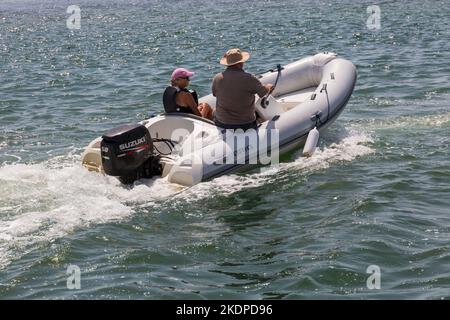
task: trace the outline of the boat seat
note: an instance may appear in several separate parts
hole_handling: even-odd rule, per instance
[[[284,111],[288,111],[292,109],[298,105],[300,103],[296,102],[282,102],[282,106],[284,110]]]
[[[256,111],[261,118],[265,120],[269,120],[276,116],[281,114],[285,112],[281,103],[280,103],[271,95],[270,94],[267,98],[266,103],[267,105],[264,109],[261,105],[261,102],[263,98],[259,98],[255,103],[255,107]]]
[[[284,111],[288,111],[305,101],[310,98],[312,93],[316,90],[317,87],[311,87],[302,90],[287,94],[277,97],[278,102],[281,103],[282,107]]]

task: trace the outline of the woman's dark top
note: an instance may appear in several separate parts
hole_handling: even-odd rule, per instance
[[[176,102],[176,95],[177,93],[182,91],[190,93],[193,97],[197,105],[198,105],[198,97],[197,93],[193,90],[181,89],[177,87],[173,86],[168,86],[165,90],[163,96],[163,103],[166,114],[167,113],[179,112],[188,113],[194,114],[194,113],[190,107],[183,106],[179,106]]]

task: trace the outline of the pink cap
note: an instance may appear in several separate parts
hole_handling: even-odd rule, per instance
[[[175,80],[181,77],[192,77],[194,74],[194,72],[192,72],[184,68],[178,68],[174,70],[171,76],[171,80]]]

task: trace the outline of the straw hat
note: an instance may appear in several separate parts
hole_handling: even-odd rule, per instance
[[[233,49],[228,50],[220,60],[220,64],[228,66],[234,65],[243,62],[247,61],[249,59],[250,55],[248,52],[242,51],[241,50],[237,48],[233,48]]]

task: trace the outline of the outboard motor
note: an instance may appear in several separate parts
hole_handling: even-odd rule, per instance
[[[128,124],[112,129],[102,136],[101,151],[102,166],[106,174],[118,177],[121,182],[125,184],[131,184],[136,180],[142,178],[150,178],[156,175],[161,175],[161,167],[159,163],[159,156],[155,156],[153,152],[153,143],[149,132],[145,126],[138,124]]]

